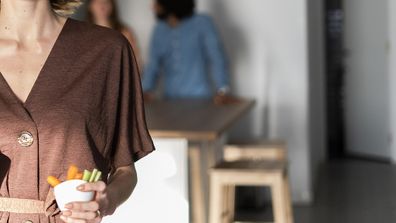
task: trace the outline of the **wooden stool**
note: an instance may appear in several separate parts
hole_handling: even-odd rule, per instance
[[[269,186],[271,190],[275,223],[293,223],[293,217],[287,172],[286,152],[284,143],[278,142],[273,142],[269,143],[264,143],[260,145],[226,146],[224,150],[224,157],[225,161],[220,163],[210,170],[210,216],[209,223],[228,223],[233,222],[234,218],[235,190],[235,186]]]

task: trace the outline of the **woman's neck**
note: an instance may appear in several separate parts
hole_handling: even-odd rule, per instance
[[[105,19],[95,18],[94,21],[95,24],[106,27],[111,28],[113,28],[111,22],[110,23],[109,19]]]
[[[2,35],[19,40],[36,40],[46,36],[50,36],[53,32],[58,27],[61,22],[61,17],[56,15],[52,9],[49,0],[32,0],[28,1],[24,0],[1,0],[0,19],[0,32]]]

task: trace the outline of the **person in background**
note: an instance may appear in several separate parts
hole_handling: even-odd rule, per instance
[[[131,45],[138,61],[139,71],[142,66],[142,61],[139,50],[137,40],[132,30],[120,21],[117,9],[116,0],[87,0],[87,21],[101,26],[112,28],[119,31],[127,38]]]
[[[213,22],[209,16],[195,13],[195,4],[194,0],[155,0],[153,8],[158,21],[154,29],[151,39],[149,61],[145,68],[142,82],[146,100],[152,100],[154,96],[154,91],[160,74],[164,75],[164,89],[163,96],[168,99],[187,98],[214,98],[215,103],[223,103],[232,102],[237,100],[229,96],[229,73],[222,45]]]

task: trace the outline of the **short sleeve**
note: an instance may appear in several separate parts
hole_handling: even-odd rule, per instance
[[[121,51],[120,76],[117,90],[118,88],[117,113],[113,141],[111,150],[111,166],[115,169],[122,166],[128,166],[155,150],[153,143],[148,131],[145,116],[144,106],[141,81],[136,60],[132,48],[126,39]]]

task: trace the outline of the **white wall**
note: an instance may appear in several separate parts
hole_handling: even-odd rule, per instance
[[[312,194],[312,180],[309,121],[309,92],[307,30],[307,8],[306,0],[251,0],[247,1],[233,0],[198,0],[198,10],[206,12],[213,16],[224,41],[226,52],[228,53],[232,72],[233,87],[236,94],[246,97],[255,98],[257,102],[255,109],[238,127],[232,136],[257,137],[269,137],[286,139],[289,145],[290,169],[293,197],[296,202],[310,202]],[[138,37],[144,58],[146,58],[151,29],[155,21],[150,10],[152,1],[142,0],[120,0],[122,19],[133,27]]]
[[[140,223],[185,223],[189,222],[189,208],[188,185],[188,142],[184,139],[168,139],[154,138],[154,144],[157,149],[148,156],[135,163],[138,181],[132,195],[119,207],[113,215],[105,217],[102,223],[123,223],[127,222]]]
[[[258,138],[267,135],[268,125],[268,114],[269,80],[267,58],[268,54],[265,28],[262,24],[263,18],[263,10],[266,6],[266,3],[260,0],[251,0],[241,5],[239,0],[218,0],[214,1],[208,0],[198,0],[198,10],[210,14],[214,19],[224,43],[225,48],[229,61],[232,78],[232,88],[235,94],[244,97],[256,99],[256,105],[254,109],[237,127],[231,134],[230,138]]]
[[[119,12],[123,21],[131,27],[134,31],[138,39],[143,59],[146,61],[148,54],[149,44],[151,32],[153,28],[155,23],[155,19],[152,13],[152,2],[154,1],[148,0],[118,0]]]
[[[252,116],[251,135],[286,139],[289,145],[291,162],[290,170],[292,182],[293,196],[296,201],[305,202],[311,200],[311,185],[310,158],[308,128],[308,87],[307,48],[306,5],[304,0],[282,1],[275,0],[271,1],[254,0],[246,1],[242,5],[240,0],[201,0],[199,5],[202,10],[208,12],[214,17],[223,36],[227,51],[229,53],[232,66],[235,89],[238,95],[256,98],[257,106]]]
[[[396,1],[389,0],[388,7],[388,12],[389,20],[388,24],[389,32],[389,41],[390,43],[389,58],[388,62],[389,66],[389,87],[390,103],[389,107],[391,136],[392,140],[391,141],[391,151],[392,161],[396,164],[396,142],[395,144],[396,136]]]
[[[387,11],[388,5],[388,0],[347,0],[344,2],[345,18],[345,27],[344,42],[346,50],[345,65],[346,70],[345,81],[345,95],[346,127],[347,149],[348,153],[389,159],[391,154],[389,146],[389,90],[388,51],[388,15]]]

